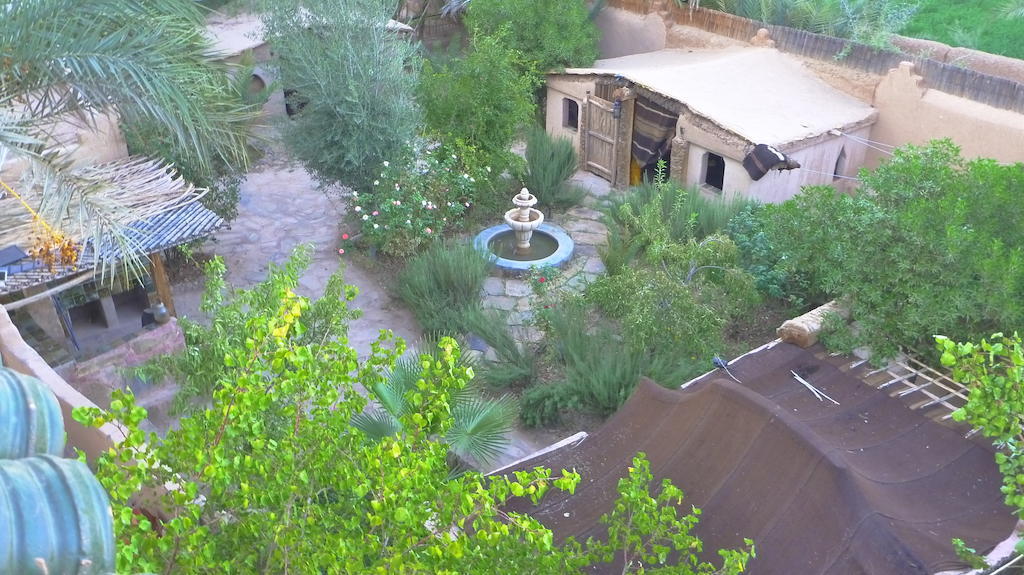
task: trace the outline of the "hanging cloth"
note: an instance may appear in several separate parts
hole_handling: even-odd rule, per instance
[[[769,170],[788,170],[799,168],[800,164],[787,156],[771,145],[757,144],[750,153],[747,154],[742,163],[753,181],[759,181]]]
[[[644,98],[635,99],[632,144],[631,151],[634,158],[641,168],[648,166],[663,157],[669,150],[671,146],[671,141],[675,133],[679,115]]]

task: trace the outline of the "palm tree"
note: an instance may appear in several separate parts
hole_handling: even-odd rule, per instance
[[[1024,18],[1024,0],[1007,0],[1005,4],[1002,7],[1002,16],[1009,18]]]
[[[507,395],[494,400],[483,398],[476,387],[471,385],[455,395],[452,408],[453,424],[443,439],[447,442],[451,450],[461,458],[486,464],[494,460],[508,443],[508,434],[512,428],[516,413],[514,400]],[[421,353],[412,350],[397,361],[395,366],[381,382],[371,385],[370,393],[378,405],[354,417],[352,423],[371,438],[376,440],[402,432],[400,418],[408,413],[407,392],[415,389],[421,373],[420,359]],[[416,347],[422,350],[438,350],[437,346],[423,343]],[[460,360],[464,364],[473,363],[464,355]],[[435,351],[427,354],[437,359]]]
[[[97,246],[117,246],[121,263],[130,271],[139,271],[143,257],[130,233],[131,211],[141,209],[131,180],[113,166],[90,166],[86,173],[72,168],[68,151],[55,144],[57,126],[74,121],[81,129],[96,130],[102,117],[113,113],[124,123],[147,121],[161,124],[183,155],[201,166],[218,159],[237,164],[245,162],[245,140],[250,113],[240,102],[223,67],[218,65],[203,30],[203,16],[191,0],[162,0],[156,3],[127,0],[10,0],[0,3],[0,165],[24,167],[20,180],[3,182],[7,191],[16,193],[36,223],[55,234]],[[147,215],[180,205],[184,198],[154,198],[154,204],[140,210]],[[105,270],[114,262],[101,253],[94,264]],[[0,221],[0,229],[16,224]]]

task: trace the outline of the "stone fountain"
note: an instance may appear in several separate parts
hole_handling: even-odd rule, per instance
[[[513,274],[519,274],[535,267],[551,266],[558,267],[568,261],[573,254],[574,242],[563,229],[545,222],[544,214],[534,207],[537,203],[537,198],[525,187],[512,199],[513,208],[504,213],[504,224],[490,227],[479,233],[473,242],[476,248],[491,253],[498,268]]]
[[[515,251],[520,254],[529,254],[531,246],[530,241],[535,230],[541,226],[544,220],[544,214],[533,207],[537,202],[536,197],[530,193],[528,189],[524,187],[517,195],[512,198],[512,202],[516,207],[504,213],[504,220],[507,226],[512,229],[515,234],[516,242]]]

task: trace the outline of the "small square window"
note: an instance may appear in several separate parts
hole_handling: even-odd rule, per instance
[[[562,109],[563,127],[574,129],[578,129],[579,121],[579,106],[577,102],[569,98],[564,98],[562,102]]]
[[[721,191],[724,185],[725,163],[723,156],[709,152],[704,155],[704,172],[703,183],[717,190]]]

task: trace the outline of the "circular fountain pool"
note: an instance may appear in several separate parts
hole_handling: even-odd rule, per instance
[[[511,272],[524,272],[533,267],[551,266],[559,267],[571,258],[574,248],[574,242],[565,231],[558,227],[544,222],[533,232],[530,248],[526,253],[517,253],[515,233],[505,224],[490,227],[479,233],[474,240],[475,248],[493,254],[497,268]]]

